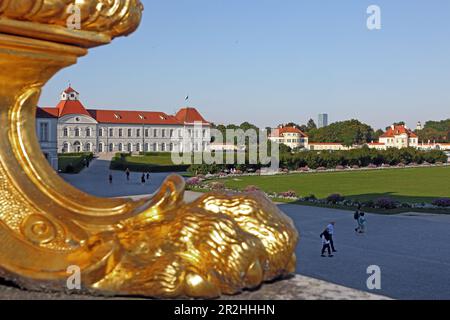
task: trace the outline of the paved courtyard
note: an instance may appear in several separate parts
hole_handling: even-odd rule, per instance
[[[389,216],[385,215],[367,214],[368,232],[362,236],[354,233],[355,223],[352,212],[332,209],[283,204],[279,207],[293,219],[301,235],[301,240],[297,250],[298,263],[297,273],[354,288],[399,299],[450,299],[450,216],[418,214]],[[109,164],[107,160],[101,159],[93,162],[89,168],[77,175],[62,175],[64,179],[80,189],[96,196],[107,197],[147,195],[157,190],[168,173],[152,173],[150,183],[140,184],[140,173],[131,173],[130,182],[127,183],[124,172],[112,171],[114,179],[111,186],[108,181]],[[319,235],[328,222],[336,221],[335,245],[338,251],[333,258],[324,258],[320,256],[321,242]],[[365,283],[369,275],[365,272],[370,265],[378,265],[381,269],[381,290],[369,291]],[[192,193],[186,195],[192,198]]]
[[[130,173],[130,181],[127,181],[125,173],[121,171],[111,171],[109,169],[110,162],[108,158],[101,158],[91,162],[90,166],[78,174],[61,174],[61,177],[68,182],[81,190],[98,197],[116,197],[127,196],[146,195],[154,193],[157,190],[169,173],[151,173],[150,181],[148,181],[144,184],[141,183],[141,177],[142,173]],[[108,178],[110,172],[113,176],[113,183],[110,185]]]
[[[368,291],[366,284],[367,277],[366,270],[369,265],[378,265],[381,269],[381,290],[370,291],[398,299],[450,299],[450,215],[396,215],[392,216],[372,214],[367,214],[368,233],[361,235],[354,232],[355,224],[352,212],[339,210],[291,205],[280,205],[281,209],[293,219],[301,235],[301,240],[297,250],[297,272],[301,274],[362,290]],[[319,235],[329,221],[336,221],[335,247],[338,251],[333,258],[324,258],[320,257],[321,242]]]

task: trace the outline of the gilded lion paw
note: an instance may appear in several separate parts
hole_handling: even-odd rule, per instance
[[[247,288],[254,288],[264,282],[293,272],[295,268],[295,248],[298,238],[297,232],[291,220],[280,211],[271,201],[261,194],[229,195],[215,193],[205,195],[192,203],[184,204],[165,212],[147,212],[124,223],[118,233],[118,240],[124,251],[123,258],[109,275],[95,285],[96,288],[122,293],[166,298],[183,296],[212,298],[225,294],[235,294]]]

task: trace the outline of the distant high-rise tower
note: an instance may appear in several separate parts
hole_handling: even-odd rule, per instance
[[[318,128],[320,128],[328,126],[328,114],[322,113],[324,114],[319,114],[318,117]]]
[[[416,130],[422,130],[423,128],[423,127],[420,121],[417,123]]]

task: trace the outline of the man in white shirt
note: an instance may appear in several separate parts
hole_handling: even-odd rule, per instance
[[[333,239],[334,235],[334,231],[335,221],[333,221],[329,223],[327,227],[328,232],[330,235],[330,245],[333,252],[337,252],[336,248],[335,250]]]

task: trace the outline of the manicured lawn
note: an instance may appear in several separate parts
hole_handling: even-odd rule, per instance
[[[139,155],[129,155],[122,157],[118,153],[112,160],[111,165],[111,169],[116,170],[126,170],[127,168],[131,171],[142,172],[150,171],[151,172],[181,172],[186,171],[189,165],[177,165],[172,162],[172,153],[149,153],[151,154]]]
[[[241,190],[250,185],[254,185],[267,192],[281,192],[293,190],[300,196],[305,196],[313,194],[318,198],[324,198],[333,193],[340,193],[348,198],[357,199],[361,201],[373,200],[381,197],[388,196],[404,202],[432,202],[435,198],[444,197],[450,197],[450,167],[432,167],[430,168],[416,168],[394,169],[323,173],[304,173],[276,176],[261,176],[233,178],[222,180],[228,188]]]
[[[131,164],[142,164],[156,166],[160,166],[173,165],[173,163],[171,159],[171,155],[166,153],[156,156],[147,156],[149,155],[141,156],[127,156],[125,161]]]

